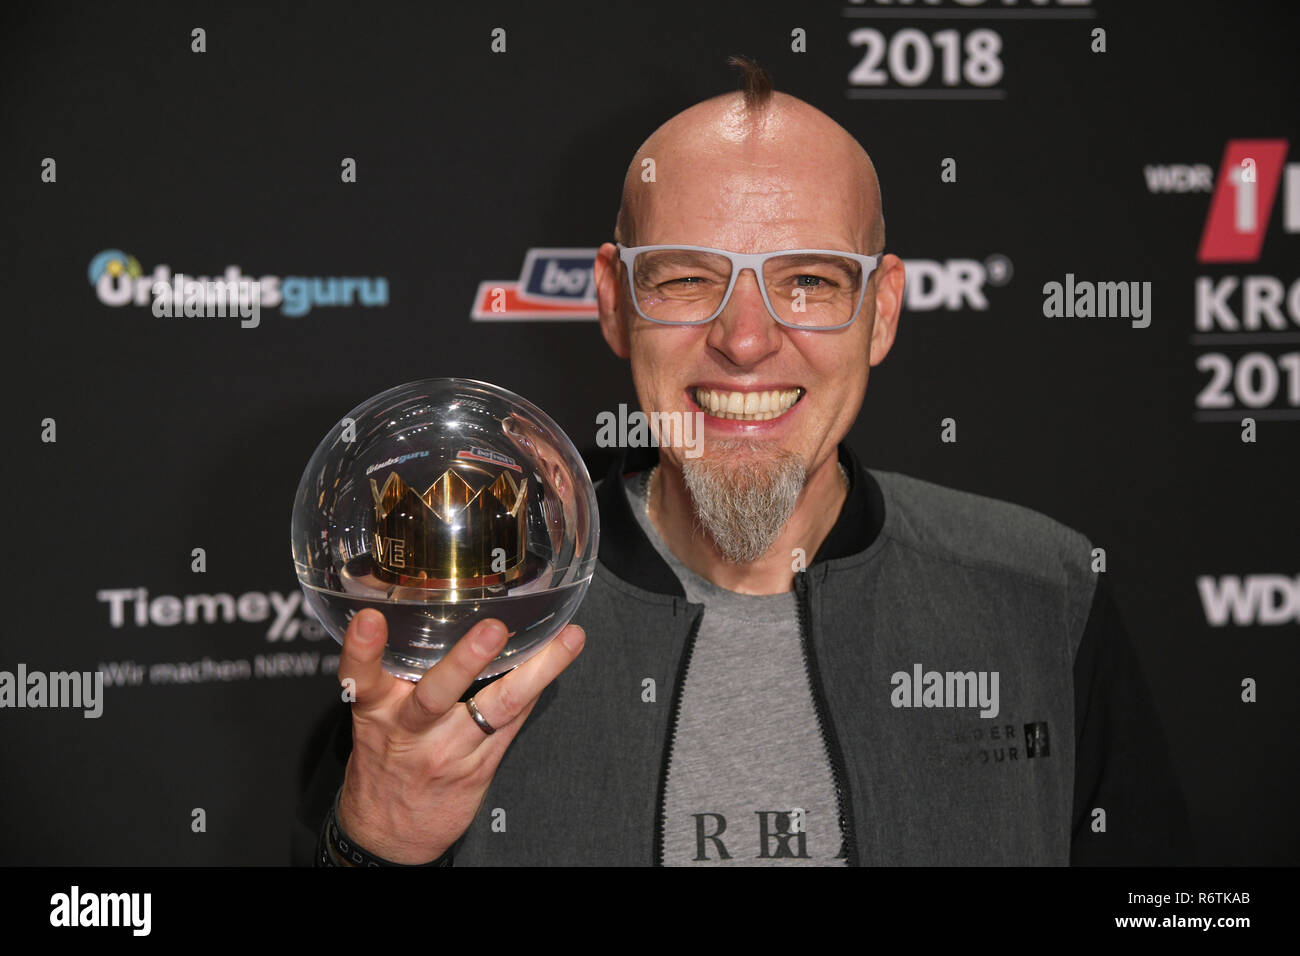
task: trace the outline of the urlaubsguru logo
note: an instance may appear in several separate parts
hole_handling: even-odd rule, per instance
[[[386,307],[389,303],[389,283],[387,277],[295,276],[262,275],[255,278],[245,276],[237,265],[229,265],[221,276],[195,276],[182,272],[173,273],[169,265],[159,264],[147,275],[136,257],[115,248],[96,253],[88,266],[88,278],[100,303],[113,307],[149,307],[158,317],[196,317],[239,316],[244,319],[255,318],[261,308],[277,309],[288,318],[302,317],[319,307]],[[255,327],[255,322],[245,322],[245,327]]]

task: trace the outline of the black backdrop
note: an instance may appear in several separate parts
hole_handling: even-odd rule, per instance
[[[331,424],[365,397],[417,377],[460,376],[497,382],[541,404],[599,469],[595,414],[635,400],[626,366],[607,351],[580,293],[556,321],[473,319],[481,287],[515,283],[531,249],[538,270],[610,238],[625,164],[650,130],[685,106],[736,85],[726,55],[745,52],[770,69],[778,87],[827,111],[865,144],[881,176],[891,249],[914,267],[898,342],[872,380],[850,441],[869,464],[1030,506],[1082,531],[1105,549],[1113,584],[1165,720],[1205,863],[1297,863],[1300,850],[1295,804],[1300,558],[1295,481],[1300,420],[1300,300],[1248,325],[1237,288],[1198,330],[1196,283],[1262,277],[1287,291],[1300,279],[1300,177],[1260,151],[1258,191],[1282,177],[1271,204],[1255,203],[1257,252],[1230,263],[1197,260],[1216,189],[1234,197],[1225,166],[1233,140],[1285,140],[1285,162],[1300,163],[1294,27],[1281,3],[799,3],[747,1],[705,4],[317,4],[296,8],[235,4],[4,7],[1,114],[5,233],[8,598],[0,670],[106,671],[102,717],[67,709],[0,709],[0,864],[284,864],[304,742],[336,694],[332,642],[294,603],[280,623],[271,602],[299,601],[288,545],[289,507],[302,467]],[[265,308],[255,329],[234,318],[156,317],[147,305],[111,305],[114,267],[213,276],[236,264],[246,276],[385,278],[385,305]],[[1044,282],[1077,279],[1152,282],[1152,322],[1043,316]],[[951,303],[923,275],[969,276],[975,293]],[[1159,185],[1171,166],[1203,167],[1184,191]],[[1215,596],[1237,585],[1241,607],[1224,621]],[[146,590],[153,621],[137,625],[137,589]],[[940,442],[940,420],[956,419],[958,442]],[[996,40],[996,66],[968,61]],[[1241,441],[1245,416],[1256,418],[1257,441]],[[944,158],[957,160],[957,182],[941,180]],[[1257,681],[1257,702],[1242,702],[1243,679]],[[194,27],[206,30],[206,53],[192,52]],[[356,159],[356,183],[340,178],[345,157]],[[206,571],[192,571],[193,548],[205,549]],[[806,53],[792,50],[793,30],[806,30]],[[496,27],[505,29],[506,52],[491,51]]]

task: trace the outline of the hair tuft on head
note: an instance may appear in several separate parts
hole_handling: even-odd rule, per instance
[[[740,71],[741,86],[746,110],[753,112],[766,109],[772,97],[773,85],[771,75],[751,58],[740,55],[733,55],[728,58],[728,64]]]

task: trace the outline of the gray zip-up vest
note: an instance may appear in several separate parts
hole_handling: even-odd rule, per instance
[[[1187,862],[1191,844],[1181,797],[1168,769],[1164,740],[1108,591],[1091,569],[1091,546],[1083,536],[1029,509],[862,467],[846,445],[839,454],[854,480],[837,524],[806,570],[795,573],[804,661],[834,778],[845,853],[851,865],[1141,863]],[[630,452],[598,487],[602,526],[600,563],[575,620],[588,634],[584,652],[546,691],[505,756],[474,823],[451,851],[454,865],[644,865],[661,863],[665,788],[680,693],[703,608],[686,602],[681,586],[637,525],[618,476],[653,464],[654,450]],[[321,762],[299,812],[294,858],[304,863],[341,779],[351,735],[339,732]],[[760,835],[728,830],[756,856]]]

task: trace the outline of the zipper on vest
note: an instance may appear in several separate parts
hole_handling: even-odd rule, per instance
[[[831,766],[838,813],[838,820],[843,842],[842,851],[849,866],[859,866],[855,836],[849,814],[849,795],[845,765],[840,747],[828,718],[828,710],[816,660],[816,655],[811,639],[811,614],[807,570],[800,570],[795,575],[799,629],[805,669],[813,699],[816,718],[825,750]]]
[[[662,866],[664,861],[666,830],[666,795],[671,754],[675,738],[685,680],[697,635],[703,618],[702,612],[696,618],[689,632],[676,677],[670,711],[668,734],[664,747],[658,790],[655,824],[654,866]]]

